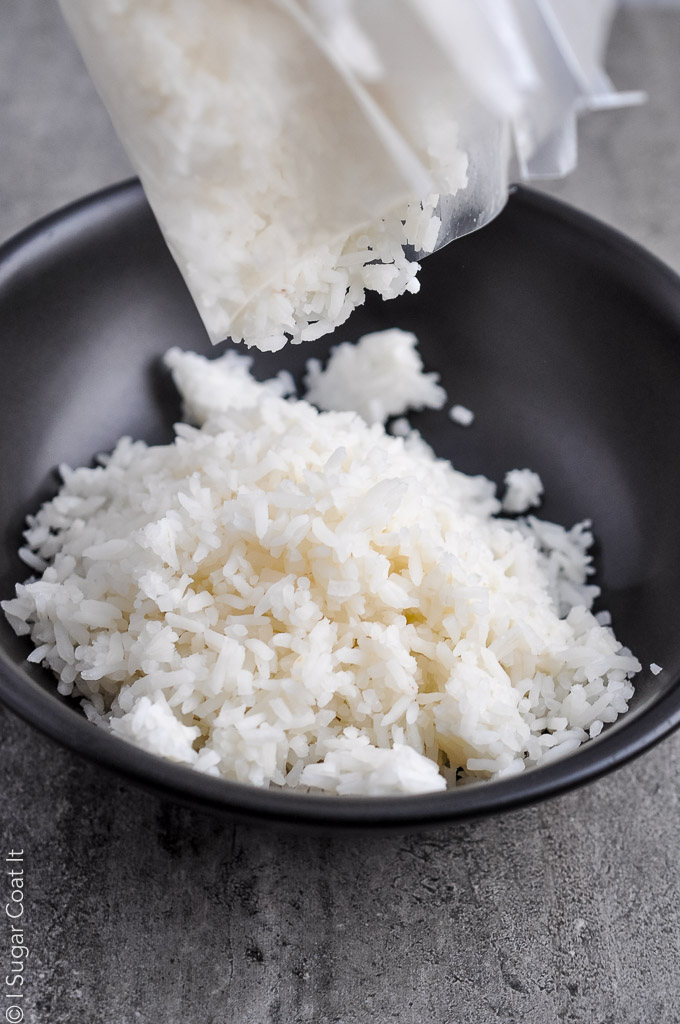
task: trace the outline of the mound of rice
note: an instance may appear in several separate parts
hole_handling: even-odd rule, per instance
[[[567,531],[554,524],[494,518],[500,509],[491,481],[465,476],[437,458],[414,431],[398,438],[348,412],[319,412],[306,402],[285,399],[289,380],[259,385],[247,374],[247,362],[232,353],[215,362],[173,350],[167,359],[191,417],[203,426],[177,425],[174,444],[152,447],[124,438],[97,468],[62,469],[62,490],[29,521],[24,556],[38,574],[1,605],[17,633],[30,635],[35,647],[29,658],[56,673],[59,691],[81,699],[88,717],[121,738],[204,772],[260,786],[305,787],[340,794],[416,793],[516,773],[572,751],[627,709],[639,663],[589,611],[598,588],[588,584],[590,534],[586,523]]]
[[[414,334],[395,328],[363,335],[356,343],[345,342],[331,349],[330,358],[325,370],[318,359],[308,360],[305,379],[305,399],[324,411],[355,411],[369,424],[386,422],[389,417],[398,416],[407,411],[427,408],[440,409],[446,403],[447,393],[438,383],[438,373],[423,373],[423,364],[417,349],[417,339]]]
[[[514,469],[505,474],[505,491],[502,501],[503,511],[510,514],[517,514],[526,512],[529,508],[539,506],[544,491],[543,484],[539,475],[530,469]]]

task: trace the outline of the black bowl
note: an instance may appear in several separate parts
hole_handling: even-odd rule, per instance
[[[527,466],[540,472],[548,494],[541,515],[567,525],[592,516],[597,540],[598,579],[618,635],[644,663],[630,712],[598,738],[564,759],[518,777],[441,794],[377,799],[316,797],[256,789],[211,778],[147,754],[88,724],[75,703],[58,697],[52,676],[24,661],[30,646],[0,621],[0,696],[9,707],[58,741],[95,762],[185,803],[272,823],[323,827],[412,829],[500,811],[580,785],[642,752],[680,724],[680,415],[680,280],[646,252],[611,230],[553,200],[518,189],[503,214],[489,227],[453,244],[424,263],[421,293],[387,303],[370,299],[337,334],[343,338],[394,325],[416,331],[427,367],[439,370],[450,399],[474,409],[475,426],[463,431],[440,412],[413,417],[427,439],[462,471],[487,475],[500,483],[507,469]],[[137,182],[128,182],[84,200],[29,229],[0,250],[0,317],[4,363],[0,386],[0,440],[4,481],[0,502],[0,597],[8,597],[27,571],[17,557],[24,517],[55,491],[57,464],[86,464],[126,433],[153,443],[169,441],[180,404],[158,358],[171,344],[208,353],[211,347]],[[255,354],[255,373],[266,377],[285,365],[299,377],[309,356],[323,356],[334,339],[324,339],[273,355]],[[656,678],[647,668],[651,661],[664,667]]]

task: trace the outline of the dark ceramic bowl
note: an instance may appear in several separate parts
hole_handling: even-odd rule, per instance
[[[642,753],[680,723],[680,280],[648,254],[615,232],[552,200],[519,189],[494,224],[449,246],[423,264],[421,293],[388,303],[370,299],[339,332],[341,339],[393,325],[416,331],[427,367],[439,370],[450,398],[475,410],[475,426],[463,431],[441,413],[413,417],[427,439],[461,471],[485,474],[500,483],[507,469],[527,466],[540,472],[548,495],[540,514],[568,526],[588,516],[594,520],[601,605],[611,610],[618,637],[632,648],[644,664],[630,712],[598,738],[564,759],[514,778],[441,794],[373,799],[318,797],[260,790],[211,778],[147,754],[88,724],[75,703],[58,697],[52,676],[25,661],[30,646],[0,620],[0,696],[9,707],[50,736],[98,764],[185,803],[269,823],[345,828],[413,829],[500,811],[582,784]],[[0,501],[0,597],[9,597],[27,572],[17,556],[24,517],[55,491],[58,463],[85,464],[125,434],[151,442],[169,441],[180,404],[158,358],[171,344],[208,353],[210,347],[190,299],[137,183],[131,181],[86,199],[29,229],[0,250],[0,325],[4,362],[0,385],[0,439],[3,479]],[[306,358],[325,355],[331,342],[325,339],[273,355],[256,354],[255,373],[266,377],[285,365],[300,377]],[[656,678],[648,669],[650,661],[664,666]]]

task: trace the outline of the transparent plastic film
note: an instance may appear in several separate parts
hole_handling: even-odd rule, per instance
[[[352,70],[433,172],[440,199],[435,208],[442,222],[435,248],[489,222],[507,202],[508,182],[565,176],[575,168],[577,160],[577,116],[581,111],[640,103],[645,97],[639,93],[617,93],[603,68],[604,52],[616,4],[614,0],[446,0],[371,0],[367,2],[307,0],[308,6],[341,61],[348,52],[347,40],[365,36],[355,51],[372,54],[370,73],[362,78],[361,65],[355,60]],[[465,181],[454,181],[460,158],[452,158],[448,184],[432,165],[433,135],[442,140],[447,130],[468,163]]]
[[[241,310],[266,288],[278,293],[286,287],[286,272],[320,247],[331,246],[380,214],[428,192],[429,177],[392,125],[347,72],[336,64],[296,4],[280,0],[194,0],[189,4],[160,0],[61,0],[61,7],[120,138],[142,182],[159,223],[214,342],[230,334]]]
[[[268,350],[321,336],[341,324],[371,288],[387,298],[418,288],[415,259],[488,222],[504,207],[511,181],[567,174],[577,163],[576,119],[580,111],[638,101],[639,95],[616,93],[601,64],[615,3],[605,0],[190,0],[60,0],[61,7],[213,342],[229,336]]]

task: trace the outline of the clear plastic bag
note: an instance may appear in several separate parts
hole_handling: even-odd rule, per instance
[[[489,221],[505,205],[509,181],[569,172],[576,160],[576,116],[581,109],[632,100],[615,94],[601,67],[601,55],[613,6],[611,0],[163,0],[59,0],[64,13],[213,342],[230,335],[267,349],[321,335],[343,321],[371,287],[386,297],[417,288],[416,270],[407,255],[424,254]]]
[[[305,0],[308,10],[338,59],[345,62],[432,172],[432,160],[428,158],[427,126],[436,121],[441,134],[447,119],[456,126],[458,145],[467,158],[467,182],[460,188],[447,190],[445,182],[436,181],[442,224],[436,247],[485,224],[501,210],[507,199],[509,182],[566,176],[577,163],[577,117],[582,111],[640,103],[644,97],[639,93],[618,93],[603,69],[604,51],[617,0],[366,0]],[[372,54],[365,75],[360,61],[352,61],[351,40],[356,52]]]

